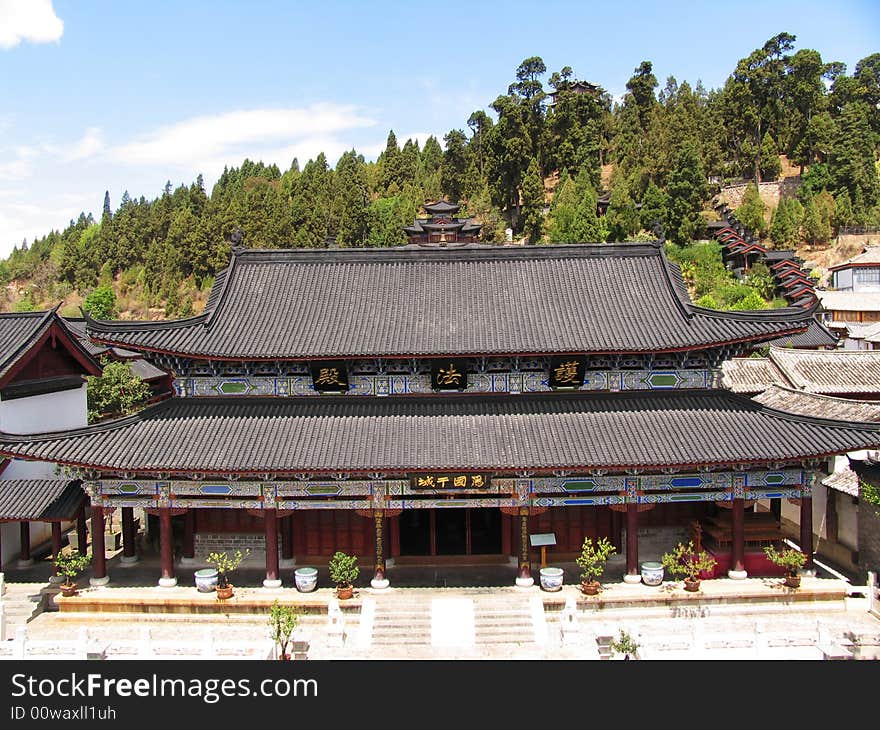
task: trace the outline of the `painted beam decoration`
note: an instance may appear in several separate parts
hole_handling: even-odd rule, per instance
[[[333,392],[340,393],[348,391],[349,387],[348,374],[346,363],[342,361],[323,361],[310,364],[310,369],[312,380],[312,384],[315,391],[322,392]]]
[[[448,473],[418,473],[410,475],[410,486],[414,489],[448,490],[463,489],[489,489],[491,485],[491,475],[483,473],[461,472],[452,472]]]
[[[548,383],[552,389],[578,389],[583,385],[586,368],[586,358],[582,356],[566,356],[562,357],[554,357],[550,359]]]
[[[467,359],[445,359],[433,361],[431,365],[431,386],[433,390],[455,390],[462,391],[467,388]]]

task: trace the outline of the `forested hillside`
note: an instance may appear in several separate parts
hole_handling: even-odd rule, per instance
[[[484,242],[503,242],[507,227],[528,243],[632,240],[662,235],[681,248],[702,237],[710,198],[725,182],[775,180],[785,157],[802,173],[798,196],[782,201],[777,210],[738,217],[781,248],[806,240],[822,243],[840,226],[880,225],[877,154],[880,143],[880,52],[861,60],[852,71],[812,49],[795,50],[795,37],[783,32],[738,62],[722,88],[712,90],[670,77],[660,84],[649,60],[636,67],[618,104],[585,69],[548,70],[540,57],[524,59],[507,91],[438,140],[400,142],[391,131],[384,151],[369,163],[355,149],[345,153],[333,167],[323,154],[302,165],[295,159],[287,169],[248,160],[223,172],[209,194],[200,175],[191,183],[175,187],[169,182],[156,198],[123,196],[116,207],[106,194],[100,216],[83,213],[65,229],[19,245],[0,266],[4,309],[42,308],[64,302],[63,313],[74,314],[85,297],[97,315],[136,317],[185,316],[201,309],[215,272],[227,265],[232,244],[253,247],[391,246],[406,242],[402,227],[411,222],[424,202],[442,197],[465,203],[465,213],[482,221]],[[714,294],[704,305],[733,306],[742,300]],[[675,248],[675,258],[692,262],[706,256]],[[597,215],[597,201],[608,196],[607,213]],[[759,207],[749,196],[743,206]]]

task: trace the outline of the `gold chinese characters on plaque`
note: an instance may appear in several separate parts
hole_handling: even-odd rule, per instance
[[[467,489],[488,489],[490,485],[490,475],[481,473],[449,472],[451,473],[422,473],[409,475],[412,489],[431,489],[444,490]]]

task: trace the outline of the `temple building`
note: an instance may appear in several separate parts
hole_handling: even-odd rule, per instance
[[[829,456],[880,445],[880,425],[784,413],[721,387],[721,364],[763,342],[806,332],[814,313],[804,306],[749,312],[720,312],[693,306],[678,268],[666,259],[660,243],[491,246],[462,240],[477,230],[454,216],[458,206],[442,203],[425,207],[433,217],[409,229],[414,244],[388,249],[234,250],[228,268],[218,274],[204,313],[173,321],[85,321],[92,342],[132,352],[173,375],[175,395],[128,417],[60,432],[0,435],[0,455],[57,462],[75,471],[90,499],[93,525],[113,510],[143,509],[159,523],[162,585],[176,584],[172,523],[177,522],[183,535],[182,558],[197,561],[211,551],[244,544],[265,559],[267,588],[278,586],[283,565],[324,561],[336,550],[355,553],[372,566],[374,588],[393,580],[394,561],[462,560],[512,563],[511,579],[524,586],[532,584],[530,534],[555,532],[557,558],[578,554],[584,537],[608,537],[626,556],[626,581],[639,581],[639,544],[670,546],[704,520],[701,536],[733,578],[764,569],[746,526],[756,500],[792,500],[801,511],[802,544],[811,556],[811,495],[819,465]],[[94,579],[107,579],[101,529],[94,529]]]
[[[428,218],[416,218],[412,225],[403,227],[411,245],[460,245],[477,242],[482,226],[467,217],[460,217],[456,215],[460,209],[460,205],[451,203],[441,200],[424,205]]]

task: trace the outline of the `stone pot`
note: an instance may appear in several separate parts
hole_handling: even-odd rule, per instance
[[[215,590],[218,579],[218,573],[217,569],[208,568],[195,571],[194,576],[196,585],[198,592],[205,593],[209,593]]]
[[[562,568],[550,567],[541,568],[539,572],[540,576],[540,585],[543,590],[551,592],[561,590],[563,584],[564,574]]]
[[[650,586],[658,586],[662,584],[664,573],[664,569],[661,563],[648,561],[641,564],[641,576],[643,584]]]
[[[310,592],[315,590],[317,583],[317,569],[313,567],[303,567],[295,570],[294,574],[295,578],[295,584],[298,591],[303,592]]]

